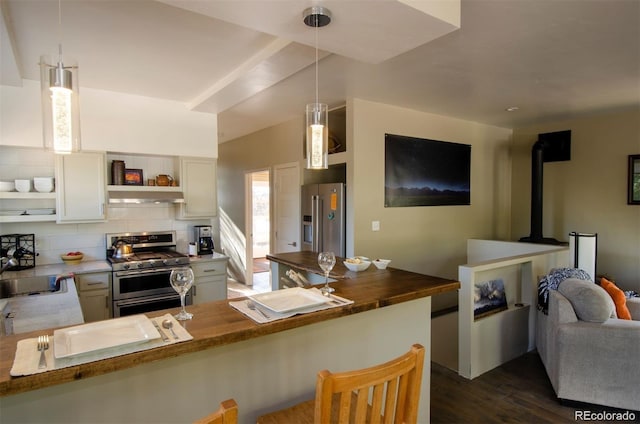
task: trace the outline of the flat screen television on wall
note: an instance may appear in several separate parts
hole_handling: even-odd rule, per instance
[[[385,207],[437,206],[452,205],[470,205],[470,175],[471,145],[390,134],[385,134]]]

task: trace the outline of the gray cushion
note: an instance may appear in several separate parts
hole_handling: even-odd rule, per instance
[[[570,301],[575,311],[577,317],[581,320],[591,322],[597,322],[601,323],[610,318],[614,307],[608,294],[603,288],[590,281],[575,279],[565,279],[558,287],[558,291]]]

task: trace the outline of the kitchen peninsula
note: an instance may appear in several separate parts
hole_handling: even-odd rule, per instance
[[[430,347],[430,296],[459,289],[459,282],[395,269],[379,270],[372,267],[367,271],[345,275],[331,284],[339,295],[353,300],[354,304],[296,316],[260,325],[229,306],[228,300],[189,306],[195,318],[184,325],[193,340],[95,362],[13,379],[9,374],[18,340],[43,334],[35,332],[1,338],[0,350],[0,422],[190,422],[216,409],[219,401],[232,397],[239,403],[240,422],[252,422],[260,414],[314,396],[316,374],[320,369],[342,370],[359,368],[388,360],[403,353],[415,342]],[[427,354],[420,405],[420,422],[428,422],[430,389],[429,354]],[[301,269],[311,267],[301,254],[280,254],[270,257]],[[147,314],[158,317],[168,311]]]

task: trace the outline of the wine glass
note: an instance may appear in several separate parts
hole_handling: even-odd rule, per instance
[[[170,283],[174,290],[180,295],[181,304],[182,310],[174,316],[178,320],[188,320],[193,318],[193,314],[186,312],[185,305],[185,298],[193,283],[194,279],[194,275],[192,269],[189,267],[185,267],[172,269],[170,276]]]
[[[321,252],[318,256],[318,263],[320,267],[324,272],[325,276],[325,285],[320,289],[323,295],[327,296],[335,290],[335,289],[329,286],[328,283],[329,273],[333,268],[336,262],[335,256],[333,252]]]

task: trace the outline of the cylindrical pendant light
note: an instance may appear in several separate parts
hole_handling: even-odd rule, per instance
[[[56,153],[65,154],[80,151],[79,89],[78,76],[78,66],[67,57],[65,66],[62,56],[62,47],[60,43],[57,61],[52,60],[49,56],[41,56],[40,60],[41,76],[41,92],[43,127],[43,137],[45,149],[52,150]],[[59,0],[58,8],[59,16],[59,30],[61,33],[61,4]]]
[[[79,105],[78,96],[79,92],[77,70],[77,66],[65,66],[60,60],[56,65],[52,64],[48,57],[42,56],[40,61],[41,71],[41,89],[43,120],[43,136],[45,149],[64,154],[80,151],[80,136]]]
[[[306,135],[307,157],[307,169],[328,169],[328,105],[319,103],[306,104]]]
[[[308,26],[315,28],[315,103],[306,104],[306,148],[307,158],[306,169],[328,169],[328,108],[327,104],[319,103],[318,98],[318,28],[328,25],[331,20],[331,15],[328,9],[318,6],[307,8],[303,13],[304,23]]]

